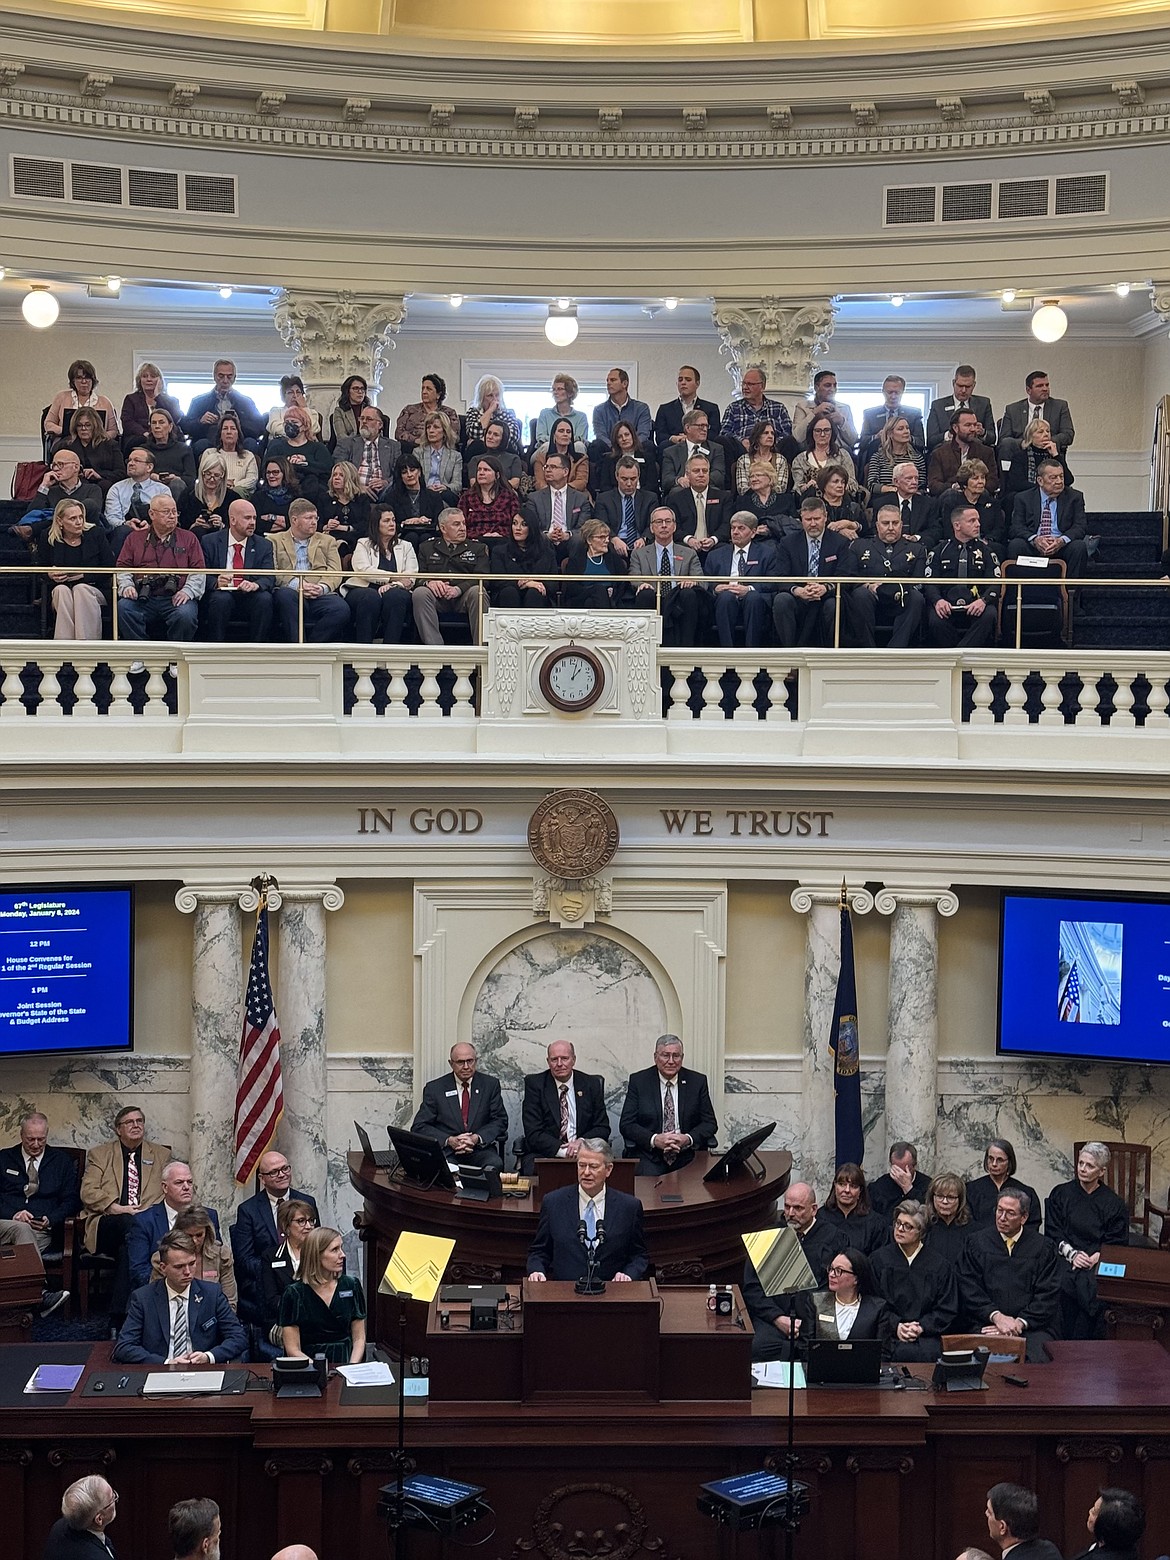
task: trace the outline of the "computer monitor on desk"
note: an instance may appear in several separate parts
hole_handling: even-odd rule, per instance
[[[577,1168],[575,1159],[567,1157],[538,1157],[535,1161],[535,1172],[537,1180],[536,1199],[537,1203],[545,1195],[564,1186],[577,1184]],[[637,1163],[635,1159],[614,1159],[612,1173],[607,1183],[615,1189],[631,1195],[635,1195],[635,1174]]]
[[[404,1178],[425,1188],[440,1187],[449,1190],[456,1190],[456,1180],[448,1164],[443,1145],[434,1139],[410,1131],[390,1126],[387,1130]]]

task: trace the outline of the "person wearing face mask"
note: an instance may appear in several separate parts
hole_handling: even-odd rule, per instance
[[[266,457],[284,461],[295,471],[305,496],[316,500],[324,496],[333,463],[328,447],[324,442],[311,436],[311,424],[308,410],[291,404],[285,411],[282,434],[270,439],[266,451]]]

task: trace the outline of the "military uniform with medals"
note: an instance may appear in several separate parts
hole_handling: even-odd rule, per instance
[[[890,648],[905,648],[917,642],[925,611],[921,589],[896,582],[901,576],[922,577],[926,568],[927,550],[921,542],[910,542],[903,538],[891,543],[868,537],[854,542],[851,556],[843,561],[842,572],[873,577],[882,581],[875,591],[864,585],[848,586],[845,604],[851,640],[856,647],[873,648],[875,644],[874,628],[877,621],[894,623],[889,643]]]
[[[489,568],[489,552],[485,543],[474,540],[449,542],[441,537],[422,543],[419,565],[420,573],[450,576],[447,582],[460,590],[459,598],[442,601],[444,612],[462,612],[468,614],[474,640],[478,638],[485,602],[483,584],[469,579],[461,581],[460,576],[488,574]],[[421,639],[425,644],[440,645],[444,643],[438,624],[439,600],[424,582],[412,591],[413,616]]]
[[[982,538],[963,543],[952,537],[940,543],[931,555],[925,571],[928,634],[932,645],[944,648],[961,648],[991,644],[996,636],[996,604],[999,592],[1000,566],[995,552]],[[970,616],[963,610],[941,619],[934,611],[935,602],[945,598],[954,606],[965,607],[971,600],[982,599],[986,604],[985,610],[977,616]]]

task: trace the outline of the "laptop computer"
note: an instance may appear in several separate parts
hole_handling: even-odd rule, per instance
[[[835,1339],[814,1339],[809,1342],[806,1369],[806,1379],[809,1385],[877,1385],[880,1377],[882,1343],[880,1339],[839,1340]]]
[[[398,1161],[397,1154],[391,1149],[380,1151],[374,1151],[369,1136],[365,1129],[355,1121],[354,1125],[365,1157],[373,1161],[378,1169],[391,1170],[395,1168]]]

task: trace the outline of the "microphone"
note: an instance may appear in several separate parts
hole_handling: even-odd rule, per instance
[[[577,1237],[580,1244],[584,1247],[588,1247],[588,1236],[586,1222],[582,1217],[579,1222],[577,1230]]]
[[[595,1243],[598,1248],[603,1244],[605,1239],[604,1220],[598,1219],[596,1222],[596,1229]]]

